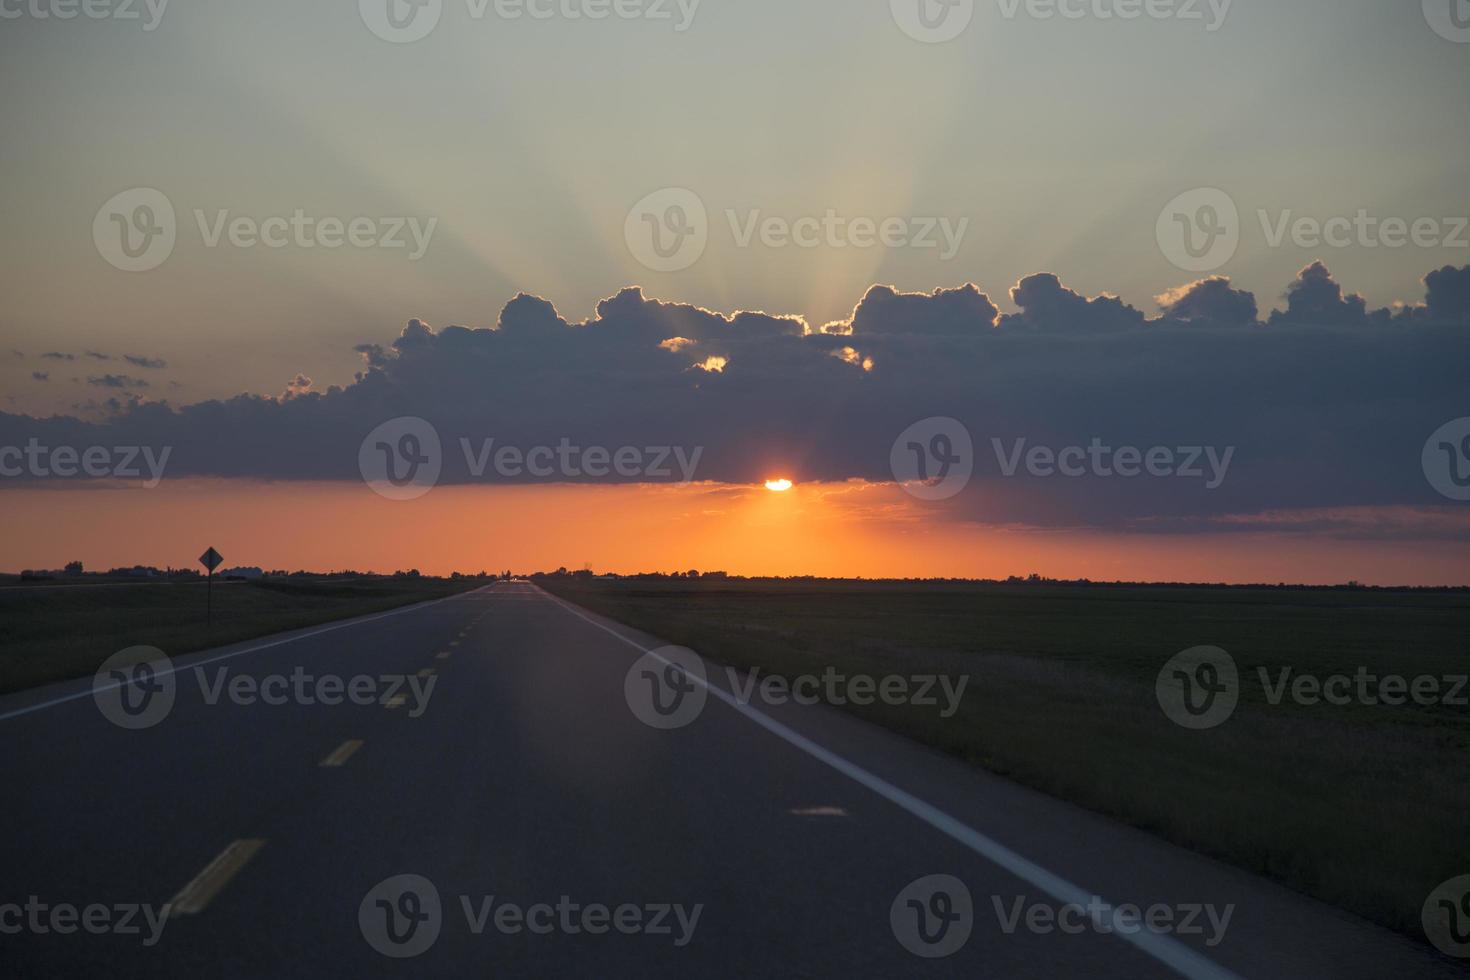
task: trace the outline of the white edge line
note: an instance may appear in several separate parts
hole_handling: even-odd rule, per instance
[[[827,749],[730,694],[705,679],[686,673],[688,678],[750,720],[795,747],[875,793],[998,866],[1060,902],[1088,908],[1095,895],[1040,866],[935,807]],[[1243,980],[1238,975],[1218,965],[1172,937],[1141,929],[1131,934],[1113,928],[1111,934],[1191,980]],[[677,665],[640,643],[595,620],[570,603],[542,590],[543,594],[569,612],[668,666]],[[1117,925],[1116,917],[1105,924]]]
[[[480,590],[471,591],[444,597],[326,626],[293,636],[222,654],[159,671],[155,676],[163,676],[287,644],[331,632],[430,607]],[[0,714],[0,722],[84,698],[91,697],[98,693],[124,686],[132,681],[122,681],[100,686],[90,686],[84,690]]]

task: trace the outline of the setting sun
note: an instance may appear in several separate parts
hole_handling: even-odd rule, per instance
[[[766,489],[775,492],[785,492],[791,490],[794,484],[790,479],[775,479],[766,481],[765,485]]]

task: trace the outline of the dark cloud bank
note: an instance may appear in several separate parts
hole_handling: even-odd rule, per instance
[[[1005,315],[973,285],[926,295],[873,287],[848,321],[808,333],[800,320],[757,313],[722,314],[648,299],[635,287],[603,301],[590,321],[568,324],[546,300],[521,294],[505,306],[496,329],[431,328],[415,319],[390,346],[359,346],[366,365],[351,385],[318,393],[299,375],[279,398],[246,395],[181,407],[134,399],[103,421],[0,414],[0,445],[20,445],[33,436],[49,445],[172,445],[169,476],[358,480],[357,450],[367,432],[394,416],[430,419],[444,439],[445,483],[506,481],[471,477],[458,440],[528,447],[540,445],[705,447],[696,479],[748,483],[779,473],[801,480],[891,479],[888,454],[900,431],[929,416],[963,420],[976,441],[976,476],[967,492],[935,512],[1000,523],[1185,528],[1208,526],[1218,515],[1385,505],[1448,505],[1425,481],[1420,454],[1429,435],[1450,419],[1470,415],[1470,266],[1428,274],[1424,305],[1372,312],[1317,263],[1302,271],[1286,292],[1286,309],[1260,320],[1256,298],[1222,278],[1206,279],[1159,297],[1161,315],[1150,317],[1114,297],[1081,297],[1050,274],[1030,275],[1010,292],[1019,313]],[[1060,448],[1100,439],[1111,446],[1236,447],[1228,479],[1212,492],[1198,479],[1003,478],[990,439]]]

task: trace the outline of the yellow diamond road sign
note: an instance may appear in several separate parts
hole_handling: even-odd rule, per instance
[[[212,572],[223,562],[223,558],[213,547],[209,547],[199,558],[200,563],[205,566],[208,571]]]

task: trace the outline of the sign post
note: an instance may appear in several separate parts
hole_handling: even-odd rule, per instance
[[[199,558],[200,563],[207,569],[206,602],[206,625],[207,631],[212,631],[212,577],[214,570],[223,562],[223,558],[212,545]]]

